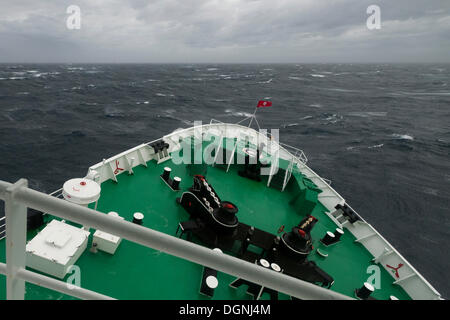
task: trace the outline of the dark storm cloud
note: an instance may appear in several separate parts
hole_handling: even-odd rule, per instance
[[[341,62],[403,61],[407,62],[437,61],[450,62],[450,0],[383,0],[377,1],[355,0],[276,0],[131,0],[65,1],[49,0],[44,2],[17,0],[12,2],[2,0],[0,14],[0,61],[73,62],[271,62]],[[66,25],[66,8],[73,3],[81,8],[82,18],[81,30],[67,30]],[[368,30],[366,26],[367,7],[373,3],[381,7],[381,30]]]

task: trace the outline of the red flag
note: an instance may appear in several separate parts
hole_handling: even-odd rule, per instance
[[[257,107],[257,108],[262,107],[268,107],[272,106],[272,102],[270,101],[259,101]]]

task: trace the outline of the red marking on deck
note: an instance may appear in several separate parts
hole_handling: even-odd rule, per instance
[[[114,172],[114,173],[116,176],[119,172],[124,170],[124,169],[119,167],[119,162],[120,161],[116,160],[116,168]]]
[[[393,269],[392,272],[396,272],[395,273],[396,278],[399,278],[398,268],[399,270],[403,265],[401,262],[397,267],[393,267],[387,264],[386,263],[386,267]]]

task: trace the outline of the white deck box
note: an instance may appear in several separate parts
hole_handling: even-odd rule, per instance
[[[74,265],[77,260],[86,248],[90,232],[67,224],[61,221],[53,220],[26,245],[26,265],[31,268],[62,279],[66,274],[70,266]]]
[[[93,237],[93,243],[97,243],[97,249],[106,252],[110,254],[114,254],[115,252],[122,240],[123,239],[119,237],[105,232],[100,230],[96,230]],[[118,216],[116,212],[111,212],[107,214],[118,218],[123,219],[123,217]]]

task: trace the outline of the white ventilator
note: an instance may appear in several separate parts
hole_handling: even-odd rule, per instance
[[[98,200],[100,198],[101,188],[99,184],[93,180],[85,178],[76,178],[68,180],[64,183],[62,192],[64,199],[70,202],[87,207],[90,204],[95,202],[94,210],[98,209],[97,208]],[[84,226],[84,229],[89,230],[88,226]]]

